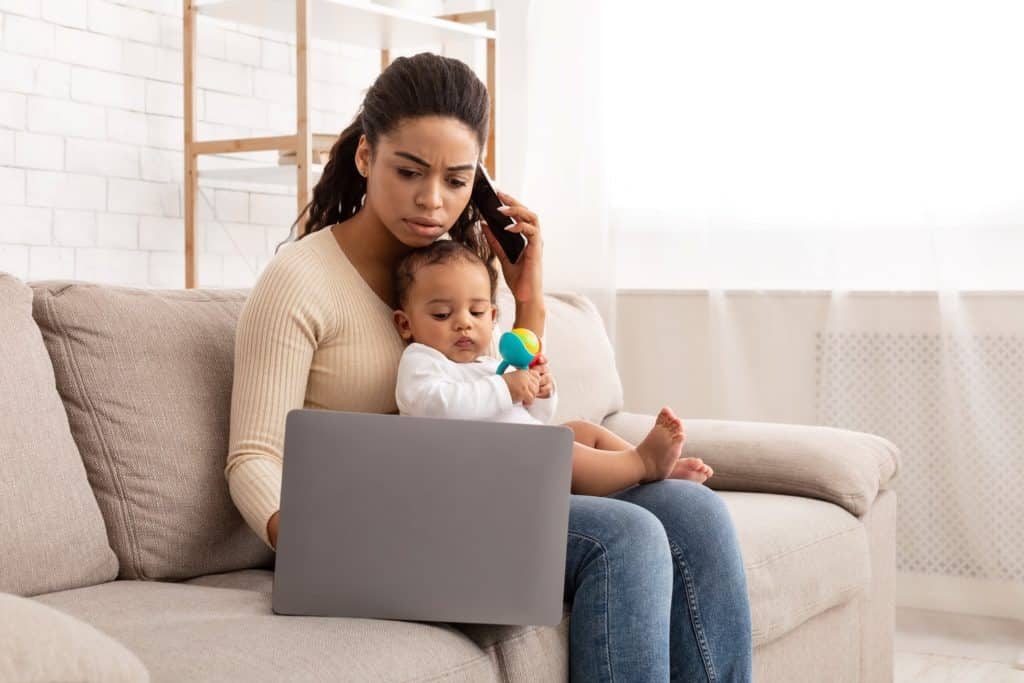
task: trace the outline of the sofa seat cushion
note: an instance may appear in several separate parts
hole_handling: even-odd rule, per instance
[[[210,573],[271,565],[272,552],[250,530],[232,502],[224,475],[228,438],[236,323],[247,294],[238,290],[152,290],[69,281],[38,281],[30,284],[34,291],[33,312],[53,362],[57,386],[110,537],[110,543],[120,562],[119,579],[182,579]]]
[[[53,366],[42,336],[32,316],[33,289],[11,275],[0,272],[0,458],[0,591],[26,596],[106,582],[116,577],[119,563],[108,542],[106,528],[90,484],[56,384]]]
[[[751,605],[753,646],[757,647],[772,642],[817,615],[867,593],[870,577],[870,552],[865,528],[861,521],[837,505],[813,499],[773,494],[719,491],[735,523],[746,570],[749,601]],[[495,646],[507,664],[508,680],[530,680],[525,662],[541,660],[551,662],[551,670],[567,666],[568,626],[571,615],[567,604],[564,620],[557,626],[509,626],[474,624],[456,625],[484,648]]]
[[[558,626],[533,626],[456,623],[450,624],[470,637],[478,647],[491,654],[499,674],[499,680],[511,683],[531,683],[538,680],[566,680],[568,676],[568,643],[569,611],[567,605],[563,611],[563,620]],[[272,592],[273,573],[265,570],[246,570],[200,577],[188,581],[189,584],[258,591],[270,596]]]
[[[838,505],[814,499],[777,494],[719,491],[734,521],[745,565],[751,610],[753,643],[754,647],[771,642],[813,617],[832,607],[843,604],[867,592],[870,576],[870,552],[866,531],[862,522]]]
[[[820,500],[779,494],[719,491],[736,527],[746,570],[754,647],[770,643],[817,615],[866,594],[870,579],[870,551],[863,523],[840,506]],[[568,627],[570,617],[567,605],[566,616],[558,626],[515,626],[472,624],[453,624],[484,649],[493,649],[505,680],[530,680],[519,672],[531,672],[528,662],[543,661],[554,670],[567,667]],[[270,571],[249,571],[199,577],[189,583],[261,591],[270,599],[273,576]]]
[[[144,663],[154,681],[299,681],[403,681],[416,680],[497,681],[495,662],[466,635],[451,626],[388,620],[281,616],[272,613],[270,594],[264,591],[167,582],[119,581],[35,597],[39,601],[86,622],[121,642]]]
[[[870,555],[865,528],[861,521],[837,505],[813,499],[773,494],[734,492],[719,492],[730,512],[737,530],[747,575],[748,594],[751,605],[753,646],[758,647],[774,641],[803,623],[836,606],[845,604],[867,592],[870,578]],[[495,646],[506,665],[507,681],[531,681],[529,662],[546,661],[549,671],[568,670],[568,626],[571,615],[567,604],[564,620],[557,626],[509,626],[474,624],[456,625],[484,648]]]

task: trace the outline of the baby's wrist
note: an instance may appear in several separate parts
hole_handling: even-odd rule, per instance
[[[512,375],[510,373],[501,375],[502,380],[504,381],[507,387],[513,404],[520,401],[517,390],[513,383],[510,379]]]

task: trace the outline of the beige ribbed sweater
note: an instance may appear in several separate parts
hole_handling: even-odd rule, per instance
[[[270,547],[266,524],[280,505],[285,421],[289,409],[306,408],[362,412],[396,413],[395,387],[399,361],[405,345],[393,325],[392,309],[365,282],[337,243],[330,228],[324,228],[282,249],[268,264],[255,283],[239,317],[236,334],[229,444],[225,473],[233,502],[254,532]],[[489,352],[496,353],[496,338]]]

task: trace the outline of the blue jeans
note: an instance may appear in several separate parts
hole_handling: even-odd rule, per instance
[[[732,519],[720,496],[707,486],[684,480],[670,479],[634,486],[606,497],[571,495],[565,581],[565,601],[570,604],[570,681],[670,681],[732,683],[752,680],[752,631],[745,572]]]

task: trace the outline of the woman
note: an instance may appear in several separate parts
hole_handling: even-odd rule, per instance
[[[310,203],[305,235],[271,260],[254,285],[237,326],[229,452],[225,471],[233,501],[250,526],[270,548],[276,548],[285,415],[298,407],[385,413],[396,413],[395,380],[404,343],[393,327],[392,271],[404,254],[447,233],[487,258],[497,251],[504,277],[515,298],[515,325],[544,334],[545,313],[542,286],[542,242],[538,217],[514,198],[501,194],[529,244],[517,265],[508,264],[489,231],[482,229],[469,198],[475,171],[488,135],[489,103],[486,88],[466,65],[453,59],[427,53],[395,60],[369,88],[359,114],[334,145]],[[744,569],[731,519],[719,496],[705,486],[689,481],[668,480],[636,486],[608,497],[571,496],[564,599],[571,604],[570,669],[572,680],[749,681],[751,674],[751,628]]]

